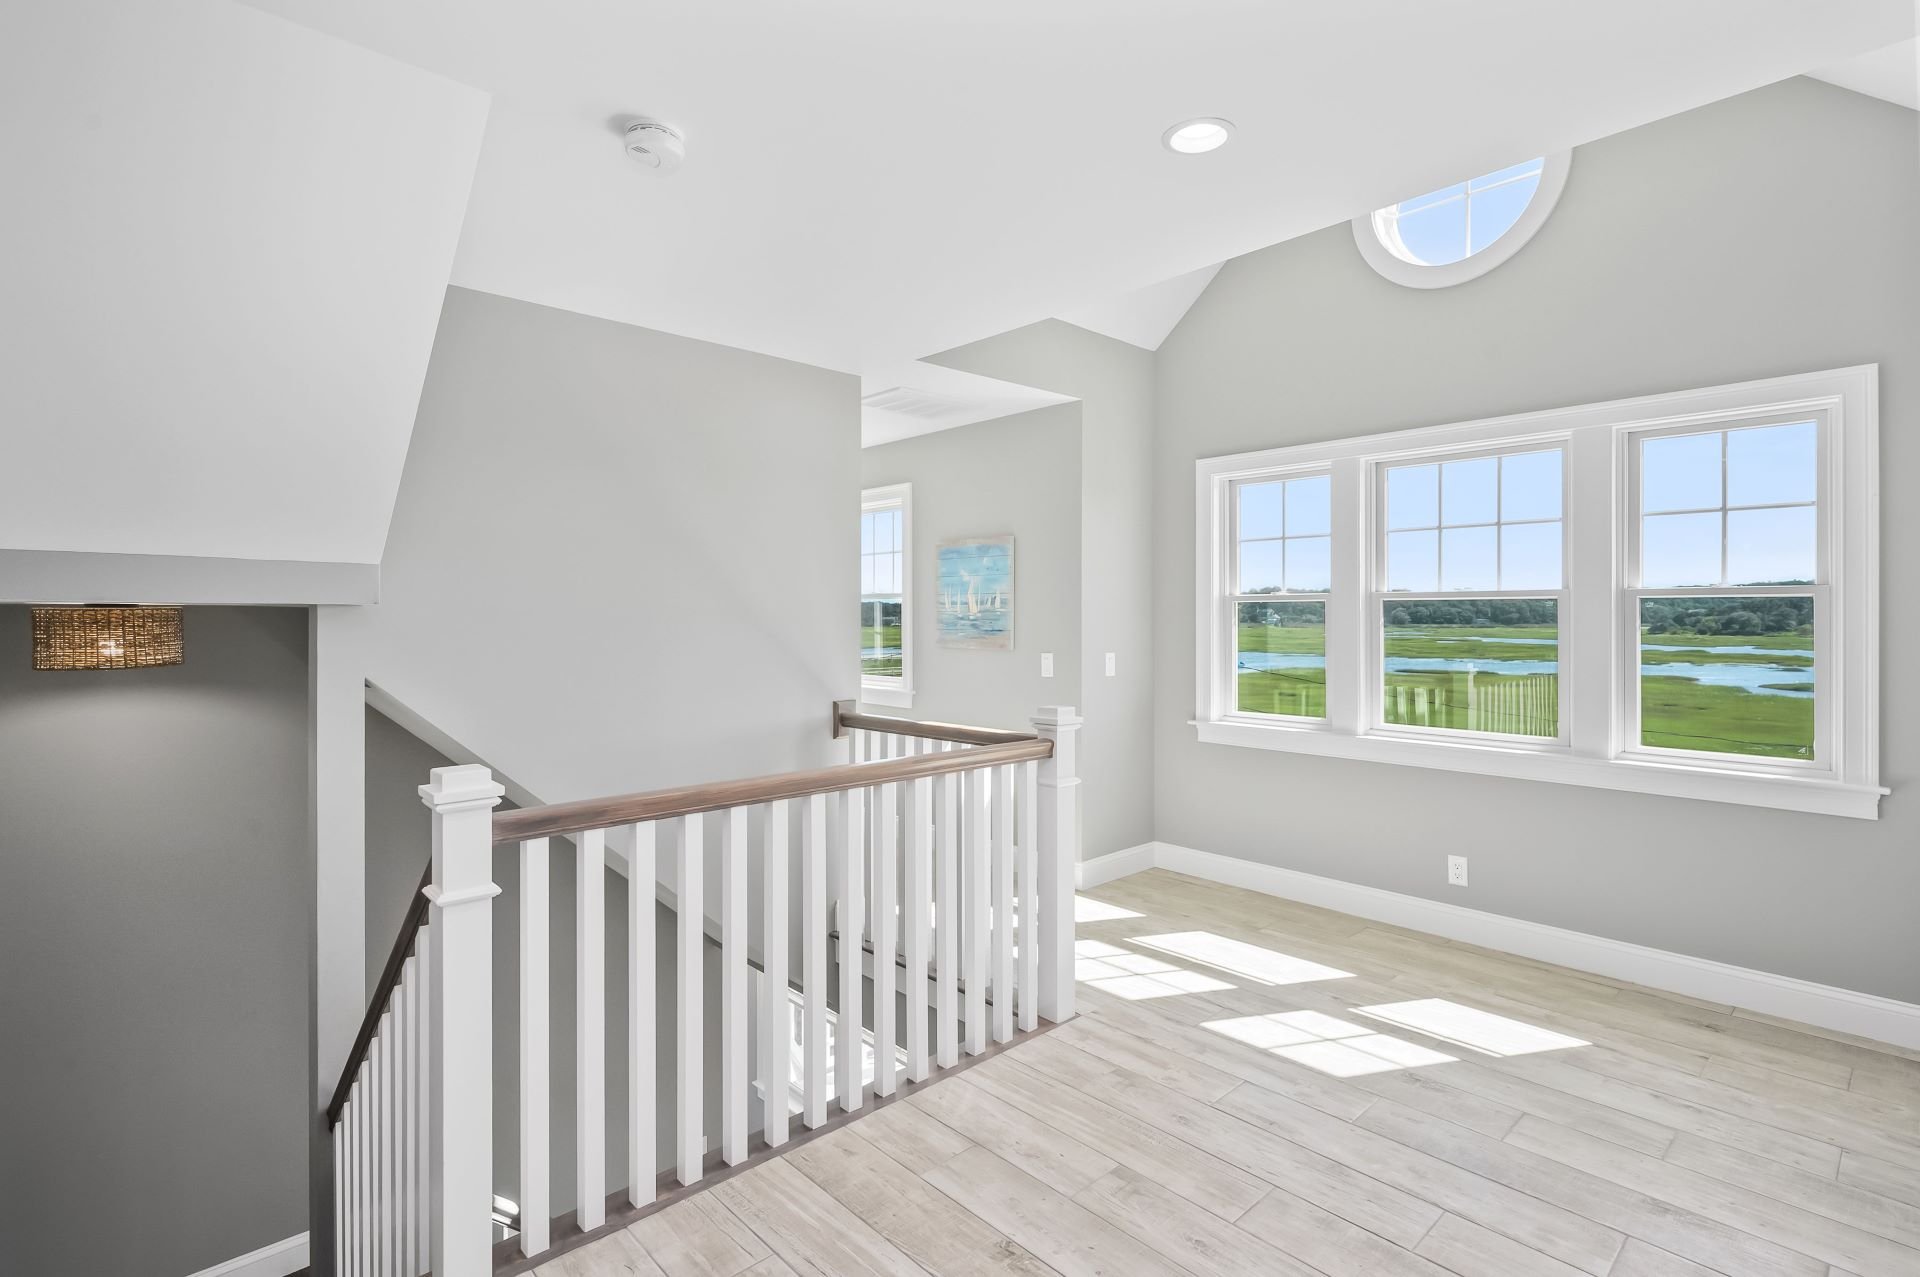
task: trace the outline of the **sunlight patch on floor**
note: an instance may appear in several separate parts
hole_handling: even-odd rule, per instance
[[[1075,895],[1075,923],[1088,923],[1121,920],[1142,917],[1140,913],[1082,895]]]
[[[1457,1058],[1315,1011],[1298,1011],[1206,1022],[1204,1028],[1336,1077],[1351,1077],[1451,1062]]]
[[[1173,965],[1155,957],[1135,953],[1101,941],[1082,939],[1075,943],[1075,979],[1091,988],[1131,1001],[1233,989],[1233,985]]]
[[[1266,985],[1288,985],[1323,980],[1353,978],[1351,973],[1203,930],[1132,938],[1132,943],[1165,952]]]
[[[1519,1055],[1591,1045],[1584,1040],[1438,998],[1356,1008],[1357,1013],[1494,1057]]]

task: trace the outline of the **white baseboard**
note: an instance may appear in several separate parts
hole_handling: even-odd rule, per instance
[[[302,1233],[202,1270],[189,1277],[285,1277],[309,1266],[309,1233]]]
[[[1076,863],[1076,888],[1093,887],[1155,866],[1157,843],[1146,843]]]
[[[1086,886],[1139,871],[1146,851],[1153,866],[1592,973],[1912,1049],[1920,1049],[1920,1005],[1686,955],[1166,843],[1153,843],[1086,863]]]

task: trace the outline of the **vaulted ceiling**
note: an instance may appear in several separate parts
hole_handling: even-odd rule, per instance
[[[0,472],[0,547],[372,562],[379,559],[444,286],[452,283],[866,375],[868,390],[926,389],[974,404],[914,403],[924,419],[1022,400],[1011,387],[921,386],[900,371],[927,355],[1053,315],[1149,344],[1178,318],[1213,264],[1474,172],[1588,140],[1913,37],[1909,0],[1634,0],[1549,5],[1535,0],[1224,0],[1200,7],[1153,0],[977,0],[961,5],[771,0],[155,0],[31,5],[0,45],[0,163],[10,194],[0,205],[0,412],[9,452]],[[620,127],[639,112],[684,129],[688,162],[666,179],[640,171],[621,152]],[[1158,141],[1167,125],[1202,114],[1234,120],[1235,140],[1208,156],[1173,156]]]
[[[1912,36],[1910,0],[1613,0],[1551,5],[1534,0],[1313,0],[1225,0],[1200,6],[1153,0],[971,0],[970,4],[674,0],[250,0],[267,9],[493,93],[494,109],[454,278],[460,284],[846,370],[932,353],[1218,262],[1469,174],[1618,131]],[[684,128],[690,150],[684,170],[664,181],[635,169],[619,149],[618,126],[630,112],[654,115]],[[1239,128],[1231,145],[1207,156],[1174,156],[1159,144],[1168,125],[1195,115],[1226,116]]]

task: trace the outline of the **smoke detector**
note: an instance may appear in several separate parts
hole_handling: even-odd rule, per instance
[[[664,174],[676,170],[684,160],[685,150],[684,138],[678,131],[663,123],[645,118],[639,118],[627,125],[624,132],[624,144],[629,157],[642,167]]]

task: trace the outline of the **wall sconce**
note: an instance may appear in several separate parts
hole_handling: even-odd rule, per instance
[[[84,606],[36,608],[32,609],[33,667],[37,670],[89,670],[126,669],[178,665],[183,663],[182,609],[175,607]]]

